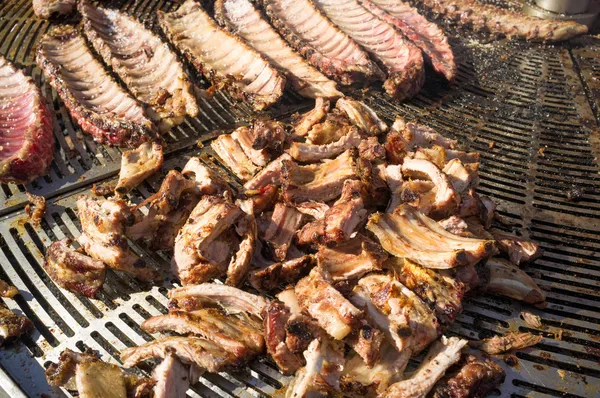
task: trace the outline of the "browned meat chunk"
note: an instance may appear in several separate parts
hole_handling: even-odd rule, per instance
[[[338,140],[349,133],[353,127],[347,117],[335,108],[332,112],[328,113],[325,120],[321,123],[315,124],[308,132],[306,137],[308,142],[317,145],[322,145],[329,144]]]
[[[444,378],[437,383],[432,392],[432,398],[485,398],[495,389],[499,387],[504,381],[506,375],[503,369],[497,364],[490,359],[482,358],[467,354],[462,356],[461,360],[449,370]]]
[[[121,194],[125,194],[138,185],[161,168],[163,163],[163,149],[161,145],[157,143],[147,143],[140,145],[137,149],[133,150],[124,151],[122,155],[119,179],[115,191]]]
[[[330,105],[330,101],[320,97],[315,99],[315,107],[310,111],[298,116],[293,125],[293,133],[295,136],[302,137],[306,136],[313,126],[322,121],[325,117],[329,111]]]
[[[316,219],[320,219],[324,218],[326,213],[330,208],[327,204],[320,202],[310,201],[299,203],[294,205],[297,210],[306,215],[308,215]]]
[[[489,231],[496,241],[501,252],[506,253],[512,263],[519,265],[523,262],[529,262],[533,261],[542,255],[543,253],[538,244],[534,242],[500,230],[495,228],[494,228]]]
[[[18,294],[19,294],[19,290],[14,286],[10,285],[5,281],[4,280],[0,280],[0,297],[8,298],[12,298]]]
[[[392,130],[400,133],[408,150],[412,151],[419,147],[427,148],[436,145],[443,147],[445,149],[454,149],[458,141],[445,137],[431,128],[418,123],[407,121],[401,117],[397,117],[392,126]]]
[[[274,259],[278,261],[285,261],[288,249],[297,230],[302,224],[304,218],[302,213],[297,210],[293,207],[281,203],[277,203],[264,235],[264,239],[267,243],[273,254]]]
[[[69,248],[71,240],[67,238],[60,241],[53,242],[47,249],[46,254],[44,268],[53,281],[62,287],[77,294],[90,297],[94,297],[101,288],[104,282],[106,267],[102,261],[96,260]]]
[[[271,159],[268,149],[254,149],[253,146],[255,141],[255,137],[251,129],[247,126],[243,126],[238,128],[231,133],[231,137],[236,141],[253,164],[257,166],[263,167],[267,165]]]
[[[345,151],[359,146],[362,142],[362,138],[357,128],[353,128],[345,135],[340,138],[336,141],[325,145],[317,145],[313,144],[296,142],[292,143],[288,151],[295,160],[302,162],[314,162],[336,156]]]
[[[263,317],[264,321],[265,339],[267,351],[278,367],[284,374],[293,374],[302,366],[304,362],[301,356],[291,351],[286,344],[286,327],[291,315],[290,310],[283,304],[274,300],[266,309]]]
[[[479,341],[471,341],[470,346],[481,350],[491,355],[499,354],[514,350],[518,350],[536,345],[538,343],[542,340],[542,335],[534,335],[530,333],[508,333],[503,336],[497,336]]]
[[[362,319],[359,327],[348,335],[345,341],[363,360],[367,366],[372,366],[379,361],[381,352],[380,352],[384,339],[384,334],[378,329],[372,326],[366,319]]]
[[[363,139],[358,146],[359,157],[370,161],[374,161],[379,160],[384,161],[386,158],[386,151],[384,146],[379,143],[377,137],[368,137],[367,139]]]
[[[283,172],[283,166],[284,162],[293,161],[289,154],[285,153],[271,162],[244,184],[244,189],[249,190],[256,190],[271,185],[278,186],[282,184]]]
[[[298,258],[276,263],[259,270],[252,271],[249,278],[251,285],[256,289],[260,291],[271,291],[297,281],[308,274],[315,264],[315,260],[313,255],[305,255]]]
[[[211,142],[211,146],[222,162],[241,180],[245,182],[251,179],[256,174],[259,169],[246,154],[239,142],[230,135],[221,135]]]
[[[43,196],[39,196],[31,194],[27,191],[27,198],[30,203],[26,205],[25,209],[26,213],[29,217],[31,223],[36,226],[39,226],[44,216],[47,207],[46,200]]]
[[[319,250],[316,256],[319,266],[330,274],[333,280],[338,281],[353,279],[357,279],[370,272],[381,270],[384,262],[388,257],[387,253],[376,243],[362,235],[358,236],[347,241],[338,244],[332,247],[324,246],[320,246]]]
[[[33,10],[36,16],[40,18],[49,19],[54,13],[61,14],[69,14],[74,10],[78,0],[33,0],[32,4]]]
[[[503,259],[497,258],[489,258],[485,265],[485,269],[489,272],[489,281],[485,288],[488,292],[505,296],[531,304],[540,304],[544,302],[546,298],[545,294],[530,276],[518,267]]]
[[[153,377],[156,381],[156,385],[154,389],[154,398],[185,398],[190,385],[191,380],[190,370],[172,353],[167,353],[166,357],[163,360],[154,370]]]
[[[33,327],[33,323],[26,317],[15,313],[8,308],[2,303],[0,306],[0,345],[17,338],[28,331]]]
[[[385,132],[388,130],[388,126],[377,115],[372,109],[362,102],[348,98],[340,98],[336,104],[336,108],[345,113],[349,120],[364,133],[371,136],[375,136]]]
[[[240,208],[246,213],[235,227],[236,231],[243,239],[240,243],[237,251],[230,261],[227,271],[227,275],[226,284],[234,286],[238,286],[244,282],[253,257],[256,245],[257,233],[257,228],[256,221],[254,217],[253,201],[241,201]]]

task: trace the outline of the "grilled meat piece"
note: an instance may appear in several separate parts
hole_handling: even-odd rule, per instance
[[[47,208],[46,200],[43,196],[33,195],[26,191],[27,198],[30,203],[25,206],[25,211],[29,218],[30,222],[34,225],[39,227]]]
[[[338,198],[341,194],[343,185],[346,180],[356,179],[357,177],[353,152],[349,150],[343,153],[333,160],[305,166],[300,166],[290,161],[283,161],[283,194],[286,201],[293,202],[301,202],[311,200],[320,201],[324,202]]]
[[[333,286],[333,281],[326,271],[317,267],[312,269],[309,275],[301,280],[296,285],[295,290],[300,306],[307,311],[328,334],[337,339],[340,340],[347,336],[358,323],[363,314],[361,310],[358,309],[353,305],[339,292]]]
[[[237,37],[220,28],[202,8],[200,4],[192,0],[186,0],[175,12],[166,13],[158,10],[158,20],[160,26],[173,45],[179,49],[195,67],[202,74],[215,86],[224,88],[237,98],[248,102],[257,110],[263,110],[278,101],[282,94],[286,82],[284,77],[264,58],[257,52]]]
[[[183,335],[192,334],[214,342],[238,358],[246,358],[262,352],[264,348],[264,340],[261,331],[257,329],[250,323],[234,315],[227,315],[223,310],[214,308],[197,309],[193,312],[173,311],[165,315],[156,316],[146,319],[142,324],[142,329],[149,333],[159,333],[173,332]]]
[[[296,160],[302,162],[314,162],[336,156],[349,149],[357,147],[361,144],[362,138],[357,128],[353,128],[348,131],[348,133],[335,142],[323,145],[318,145],[307,143],[293,142],[288,150],[291,156]]]
[[[439,224],[408,205],[401,205],[391,214],[378,213],[371,216],[366,228],[376,235],[384,249],[395,256],[407,258],[427,268],[440,269],[446,269],[461,266],[472,265],[493,254],[495,250],[494,242],[481,239],[465,238],[454,235],[443,229]]]
[[[386,0],[360,0],[360,3],[375,15],[398,28],[406,37],[423,51],[423,55],[428,62],[432,65],[435,71],[445,76],[448,81],[453,81],[457,70],[453,52],[446,36],[440,27],[434,23],[429,21],[419,13],[417,9],[402,1]]]
[[[490,359],[482,358],[478,358],[473,355],[467,354],[462,356],[459,362],[449,369],[444,378],[437,383],[432,392],[432,398],[484,398],[488,396],[490,392],[500,386],[504,381],[506,375],[503,369],[497,364]]]
[[[538,343],[542,340],[542,335],[534,335],[530,333],[508,333],[503,336],[496,336],[479,341],[470,341],[470,346],[483,351],[491,355],[495,355],[514,350],[518,350],[536,345]]]
[[[388,127],[384,121],[382,121],[372,109],[362,102],[348,98],[340,98],[336,103],[336,108],[345,113],[350,121],[364,133],[371,136],[375,136],[387,131]]]
[[[523,262],[529,262],[533,261],[542,255],[543,253],[538,244],[532,241],[524,239],[513,234],[508,233],[495,228],[494,228],[489,231],[496,241],[501,252],[506,253],[512,263],[519,265]]]
[[[50,111],[40,90],[35,85],[32,79],[16,68],[0,55],[0,182],[6,183],[11,182],[26,184],[39,176],[47,174],[54,156],[54,141],[52,117]]]
[[[374,161],[378,160],[385,161],[386,157],[386,151],[384,146],[379,143],[377,137],[368,137],[367,139],[363,139],[358,146],[359,157],[362,159],[365,159],[369,161]]]
[[[105,278],[106,266],[102,261],[96,260],[69,248],[71,240],[67,238],[62,240],[54,242],[47,248],[45,259],[44,268],[52,280],[60,286],[74,293],[93,298],[102,287]]]
[[[202,307],[203,304],[218,304],[223,307],[230,313],[243,311],[254,315],[260,318],[268,303],[265,298],[241,290],[231,286],[205,283],[203,284],[191,285],[169,290],[169,296],[172,306],[187,311],[193,311]]]
[[[132,251],[125,236],[125,227],[133,224],[134,217],[129,207],[121,200],[104,200],[83,195],[78,197],[77,202],[78,215],[81,223],[82,233],[77,240],[87,254],[93,258],[101,261],[112,269],[125,272],[143,281],[157,280],[159,276],[146,262]]]
[[[306,136],[312,127],[323,120],[329,111],[330,107],[330,101],[320,97],[315,99],[315,106],[312,110],[301,115],[297,118],[293,124],[293,131],[295,136],[302,137]]]
[[[262,149],[258,150],[253,148],[255,140],[254,134],[250,128],[246,126],[242,126],[232,132],[231,136],[240,146],[248,158],[254,165],[263,167],[267,165],[271,159],[270,155],[266,149]]]
[[[10,285],[5,281],[4,280],[0,280],[0,297],[8,298],[12,298],[18,294],[19,294],[19,290],[14,286]]]
[[[422,0],[418,2],[432,11],[457,24],[467,26],[476,31],[488,31],[492,34],[501,34],[510,38],[515,37],[533,41],[556,42],[563,41],[587,33],[587,27],[572,21],[564,21],[526,16],[489,4],[483,4],[474,0]]]
[[[435,186],[435,200],[430,209],[429,215],[434,218],[443,218],[452,214],[458,208],[460,201],[460,197],[453,187],[450,178],[434,164],[428,160],[418,159],[405,159],[402,166],[402,172],[404,176],[415,179],[423,179],[430,180]]]
[[[81,363],[77,364],[75,377],[77,389],[80,397],[86,397],[127,398],[127,392],[124,378],[121,369],[116,365],[110,364],[100,361],[86,361]]]
[[[37,51],[37,64],[44,72],[46,78],[55,89],[67,107],[72,117],[85,133],[92,135],[98,143],[133,148],[157,136],[156,127],[146,115],[142,105],[119,86],[87,47],[83,37],[73,26],[63,25],[53,28],[41,38]]]
[[[545,294],[529,275],[516,266],[505,260],[500,258],[490,258],[485,264],[485,268],[489,273],[489,281],[484,289],[488,292],[505,296],[531,304],[539,304],[544,302],[546,298]]]
[[[359,234],[355,237],[332,247],[321,245],[316,256],[319,267],[326,270],[331,276],[334,281],[340,281],[352,279],[357,279],[370,272],[381,270],[383,264],[389,255],[376,243],[364,236]]]
[[[211,141],[211,147],[227,167],[239,178],[244,182],[250,180],[255,173],[260,169],[254,165],[250,158],[247,156],[239,142],[230,135],[222,135]]]
[[[321,202],[311,201],[308,201],[300,203],[294,205],[297,210],[306,215],[308,215],[316,219],[320,219],[324,218],[326,213],[331,207],[326,204]]]
[[[249,180],[244,185],[244,189],[249,190],[256,190],[271,185],[278,186],[282,184],[283,172],[283,166],[284,162],[293,161],[289,154],[285,153],[271,162],[265,167],[257,173]]]
[[[340,378],[344,365],[343,347],[340,343],[326,339],[319,340],[315,339],[311,343],[308,348],[304,353],[306,361],[306,366],[298,370],[295,377],[289,384],[286,394],[286,398],[328,397],[335,391],[340,391]]]
[[[146,343],[140,346],[128,348],[121,352],[121,359],[125,367],[129,368],[145,360],[153,358],[166,358],[170,353],[174,352],[178,359],[187,364],[193,364],[210,372],[218,372],[229,366],[236,367],[239,363],[237,358],[217,344],[201,338],[195,337],[189,337],[172,336],[166,337]]]
[[[397,117],[392,126],[392,130],[400,133],[409,151],[413,151],[418,147],[423,147],[428,148],[437,145],[445,149],[453,150],[457,144],[458,141],[445,137],[431,128],[418,123],[407,121],[401,117]],[[472,163],[470,161],[465,163]],[[448,154],[451,151],[447,151]]]
[[[278,261],[285,261],[288,249],[296,232],[302,224],[304,218],[303,214],[294,208],[281,203],[277,203],[264,235],[264,239],[269,246],[273,254],[274,259]]]
[[[386,209],[386,213],[391,213],[397,207],[402,203],[402,189],[404,182],[402,173],[400,165],[389,164],[379,168],[379,173],[381,177],[387,185],[391,194],[391,196]]]
[[[419,92],[424,83],[425,77],[421,50],[403,36],[395,27],[380,19],[364,7],[356,0],[315,0],[314,2],[332,22],[364,48],[381,64],[387,73],[387,79],[384,83],[384,88],[389,95],[399,100],[411,98]],[[370,29],[365,29],[366,25]]]
[[[253,257],[256,245],[257,235],[257,228],[256,221],[254,217],[253,202],[250,200],[240,201],[240,208],[246,213],[238,223],[235,228],[237,233],[243,238],[236,253],[232,258],[228,266],[226,284],[234,286],[239,286],[244,282]]]
[[[448,218],[438,221],[439,225],[447,231],[453,234],[466,237],[470,237],[475,236],[468,231],[469,227],[465,220],[457,216],[452,216]]]
[[[288,82],[294,90],[304,97],[313,98],[321,97],[332,98],[343,96],[337,89],[336,84],[318,71],[293,50],[289,46],[265,19],[249,0],[218,0],[215,4],[215,16],[218,21],[243,39],[258,52],[262,54],[265,58],[284,73]]]
[[[154,370],[153,377],[156,381],[156,385],[154,389],[154,398],[185,398],[191,382],[190,371],[176,356],[175,354],[169,352],[163,360]]]
[[[345,340],[345,341],[363,360],[368,366],[372,366],[378,362],[381,354],[380,350],[384,340],[384,334],[378,329],[372,326],[366,319],[362,319],[358,328],[350,333]]]
[[[115,10],[92,6],[87,0],[79,3],[78,8],[83,18],[84,33],[97,52],[121,79],[137,100],[149,107],[148,114],[155,122],[162,133],[182,123],[186,115],[193,117],[197,116],[199,111],[192,89],[190,81],[176,55],[160,38],[138,21],[124,13]]]
[[[353,40],[319,12],[319,11],[311,1],[283,0],[264,0],[263,3],[265,12],[271,23],[296,51],[302,55],[314,66],[326,75],[345,85],[351,85],[356,83],[365,84],[372,80],[380,80],[383,76],[382,72],[369,58],[366,52]]]
[[[448,338],[442,335],[442,338],[434,343],[429,350],[421,365],[413,374],[410,378],[396,383],[390,386],[385,392],[385,396],[401,398],[418,398],[425,397],[434,386],[443,376],[447,369],[460,360],[462,349],[467,345],[467,341],[454,337]]]
[[[443,173],[447,175],[454,189],[458,194],[462,194],[465,190],[471,186],[475,187],[478,181],[472,177],[477,175],[479,163],[465,165],[458,159],[452,159],[442,169]]]
[[[15,313],[8,308],[7,308],[3,302],[0,306],[0,345],[17,338],[28,331],[33,328],[33,323],[26,317]]]
[[[322,122],[314,125],[308,132],[306,136],[308,142],[317,145],[322,145],[329,144],[338,140],[349,133],[352,128],[352,124],[344,114],[336,108],[327,114],[325,120]]]
[[[271,291],[286,285],[297,281],[308,274],[315,264],[315,260],[313,255],[305,255],[298,258],[276,263],[259,270],[252,271],[249,278],[250,284],[256,289],[260,291]]]
[[[394,198],[397,202],[390,202],[388,205],[389,209],[386,211],[391,214],[399,205],[403,203],[412,207],[425,214],[430,214],[436,203],[436,197],[437,191],[433,182],[425,180],[420,180],[416,179],[406,181],[401,185],[399,194]],[[392,205],[396,205],[396,207],[391,207]]]
[[[286,327],[291,315],[290,310],[283,304],[277,301],[272,301],[266,309],[263,315],[265,335],[265,339],[267,351],[278,367],[284,374],[294,374],[304,363],[303,358],[299,355],[291,351],[286,344]]]
[[[282,122],[269,119],[260,118],[254,121],[252,126],[253,138],[253,148],[258,150],[261,149],[268,149],[273,152],[280,153],[284,144],[288,137],[285,126]]]
[[[78,0],[32,0],[32,7],[35,15],[40,18],[49,19],[54,13],[61,14],[69,14],[74,10]]]
[[[163,149],[161,145],[156,142],[152,143],[148,142],[141,144],[137,149],[122,152],[121,166],[118,183],[114,190],[121,194],[125,194],[138,185],[161,168],[163,163]]]
[[[354,180],[348,180],[344,182],[340,199],[334,203],[332,207],[326,211],[323,219],[315,221],[304,226],[298,233],[298,244],[304,244],[315,243],[328,244],[334,242],[342,242],[349,239],[358,227],[365,219],[367,215],[367,211],[364,207],[363,188],[362,182]]]

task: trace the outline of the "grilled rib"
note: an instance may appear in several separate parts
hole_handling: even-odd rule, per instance
[[[302,162],[314,162],[336,156],[349,149],[351,149],[359,146],[362,141],[362,138],[357,128],[351,128],[348,133],[335,142],[323,145],[318,145],[307,143],[297,142],[293,142],[288,150],[289,154],[296,160]]]
[[[82,35],[73,26],[61,25],[53,28],[42,37],[37,49],[37,64],[44,72],[46,78],[55,89],[65,104],[71,115],[85,133],[92,135],[98,143],[126,147],[137,147],[142,143],[156,137],[156,126],[149,120],[140,104],[116,83],[88,48]]]
[[[35,85],[32,79],[16,68],[4,58],[0,56],[0,183],[14,182],[25,184],[39,176],[47,174],[54,156],[54,139],[51,113],[41,92]]]
[[[40,18],[49,19],[54,13],[61,14],[68,14],[72,12],[77,4],[77,0],[32,0],[32,6],[33,10],[36,16]]]
[[[294,283],[308,274],[315,264],[314,255],[305,255],[298,258],[276,263],[268,266],[265,268],[252,271],[249,278],[250,284],[256,289],[260,291],[271,291],[291,283]]]
[[[321,245],[316,256],[319,267],[327,271],[331,276],[334,281],[340,281],[360,278],[365,274],[374,271],[381,270],[384,262],[388,257],[387,253],[377,244],[361,234],[345,242],[339,243],[332,247]]]
[[[244,152],[239,142],[230,135],[223,134],[219,136],[211,142],[211,147],[227,167],[239,178],[243,181],[248,181],[256,174],[259,169]]]
[[[506,374],[502,367],[490,359],[477,357],[469,354],[464,354],[456,365],[449,369],[444,378],[437,383],[432,392],[432,398],[482,398],[488,396],[492,391],[500,386],[504,381]]]
[[[539,304],[544,302],[546,298],[545,294],[530,276],[518,267],[503,259],[499,258],[489,258],[484,267],[489,271],[489,281],[485,287],[488,292],[505,296],[531,304]]]
[[[315,102],[315,106],[312,110],[301,115],[297,117],[293,124],[294,130],[294,135],[301,137],[306,136],[312,127],[316,124],[323,120],[329,111],[330,105],[330,101],[326,100],[322,98],[316,98]]]
[[[160,38],[133,18],[116,10],[92,6],[87,0],[79,2],[78,9],[83,17],[84,33],[97,52],[127,86],[133,95],[141,102],[150,107],[148,114],[157,125],[160,132],[166,132],[171,128],[182,123],[186,115],[193,117],[197,116],[199,110],[192,92],[190,81],[177,57]]]
[[[386,123],[380,119],[378,115],[368,106],[363,102],[347,98],[340,98],[336,103],[336,108],[345,114],[351,122],[361,130],[365,134],[372,136],[376,136],[387,131],[388,127]]]
[[[161,168],[163,163],[163,149],[161,145],[157,143],[149,143],[147,142],[142,144],[134,150],[130,150],[122,152],[121,167],[119,174],[119,179],[115,189],[116,192],[123,194],[128,192]]]
[[[256,248],[257,232],[257,227],[254,215],[253,202],[249,200],[239,202],[240,208],[246,213],[236,225],[236,232],[244,238],[240,243],[237,251],[230,261],[227,272],[226,284],[233,286],[240,286],[245,280]]]
[[[240,39],[218,27],[209,15],[201,8],[200,4],[192,0],[186,0],[177,11],[166,13],[158,10],[158,18],[159,24],[168,38],[188,59],[196,68],[200,72],[216,86],[225,88],[234,96],[249,103],[257,110],[265,109],[279,100],[285,86],[285,78],[258,53]]]
[[[174,353],[168,353],[161,363],[153,370],[153,377],[156,381],[156,385],[154,389],[154,398],[185,398],[191,382],[193,382],[190,375],[191,371],[178,359]]]
[[[314,0],[315,4],[325,13],[328,18],[378,60],[387,72],[387,79],[384,83],[384,88],[389,95],[399,100],[407,99],[417,94],[423,85],[425,79],[422,54],[419,48],[409,41],[391,25],[380,19],[369,11],[355,0]]]
[[[295,353],[291,352],[286,343],[286,327],[291,315],[290,310],[283,304],[277,301],[272,301],[266,309],[263,316],[264,320],[265,339],[267,351],[278,367],[284,374],[294,374],[303,364],[303,358]]]
[[[283,163],[292,160],[289,154],[285,153],[271,162],[265,167],[257,173],[249,180],[244,185],[244,189],[249,190],[254,190],[271,185],[279,186],[282,182]]]

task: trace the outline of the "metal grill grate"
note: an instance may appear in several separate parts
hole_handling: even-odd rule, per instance
[[[499,297],[485,296],[471,299],[451,331],[467,338],[482,338],[494,333],[521,330],[544,335],[543,342],[534,348],[516,354],[519,364],[513,367],[503,364],[509,376],[498,395],[516,397],[597,397],[600,378],[600,307],[595,296],[600,284],[600,244],[599,169],[598,108],[600,104],[599,39],[588,37],[567,45],[549,47],[502,41],[490,43],[464,37],[451,40],[460,64],[456,85],[449,86],[429,73],[425,89],[418,97],[406,104],[395,104],[379,92],[363,98],[390,121],[397,114],[416,119],[460,140],[466,149],[482,152],[480,192],[496,199],[501,214],[514,224],[513,232],[537,240],[545,250],[544,256],[526,270],[548,291],[548,307],[544,310],[527,307]],[[52,240],[79,236],[79,225],[74,209],[76,195],[88,192],[91,182],[113,178],[119,167],[120,151],[93,144],[73,123],[53,90],[43,82],[32,51],[38,38],[48,29],[48,22],[34,19],[28,0],[0,1],[0,52],[32,75],[54,107],[57,139],[56,159],[50,177],[40,178],[28,187],[0,185],[0,277],[17,286],[23,294],[5,302],[9,307],[30,317],[37,328],[19,343],[0,351],[0,364],[27,396],[64,396],[64,392],[49,389],[43,374],[44,364],[55,359],[65,347],[80,350],[87,346],[118,362],[119,350],[151,339],[139,326],[144,319],[166,311],[166,292],[173,284],[172,280],[151,289],[127,277],[110,272],[100,298],[94,300],[78,297],[57,287],[42,270],[44,249]],[[201,116],[188,120],[168,137],[170,151],[164,169],[182,167],[189,155],[201,153],[204,161],[227,176],[226,169],[210,156],[210,148],[196,149],[196,140],[208,141],[218,129],[252,118],[253,113],[246,107],[221,94],[201,105]],[[238,374],[207,375],[193,389],[190,396],[269,396],[287,382],[270,362],[256,362]],[[174,8],[174,1],[146,0],[118,1],[107,2],[152,24],[154,10]],[[30,226],[22,210],[25,189],[51,197],[41,228]],[[132,201],[139,202],[157,190],[162,176],[156,175],[131,194]],[[289,95],[273,113],[280,118],[307,104]],[[544,329],[531,330],[518,315],[524,308],[542,317]],[[168,268],[168,257],[136,247],[139,253]],[[580,201],[568,200],[574,193],[580,194]],[[58,21],[75,21],[72,16]],[[565,370],[564,377],[556,371]]]

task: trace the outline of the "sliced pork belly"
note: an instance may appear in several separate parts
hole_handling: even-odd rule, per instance
[[[67,238],[60,241],[53,242],[47,249],[45,259],[44,268],[53,281],[62,287],[77,294],[90,297],[94,297],[101,288],[104,282],[106,267],[103,262],[89,257],[70,248],[71,240]]]
[[[278,261],[285,261],[288,249],[296,232],[300,227],[304,218],[302,213],[301,213],[293,207],[281,203],[277,203],[264,235],[264,239],[267,243],[273,254],[274,259]]]
[[[125,236],[125,227],[133,224],[134,218],[130,208],[121,200],[112,200],[98,199],[83,195],[78,197],[77,202],[78,215],[81,223],[82,234],[76,239],[87,254],[96,259],[101,261],[112,269],[125,272],[141,280],[146,281],[156,280],[159,276],[146,262],[132,251]]]
[[[336,156],[349,149],[357,147],[361,144],[362,138],[357,128],[351,128],[348,133],[335,142],[323,145],[318,145],[307,143],[293,142],[288,150],[290,155],[296,160],[302,162],[314,162]]]
[[[368,135],[376,136],[387,131],[388,127],[384,121],[382,121],[372,109],[362,102],[348,98],[341,98],[336,103],[336,108],[340,110],[346,114],[349,120],[363,132]]]
[[[265,339],[267,351],[278,367],[284,374],[294,374],[304,363],[303,358],[299,355],[291,351],[286,344],[286,327],[291,315],[290,309],[282,303],[277,301],[272,301],[266,309],[263,316],[264,320]]]
[[[489,258],[485,265],[485,269],[489,272],[489,281],[485,287],[488,292],[505,296],[531,304],[540,304],[545,302],[546,295],[529,275],[515,265],[501,258]]]
[[[244,189],[249,190],[256,190],[271,185],[278,186],[282,184],[283,167],[283,163],[287,161],[291,161],[292,159],[290,155],[285,153],[271,162],[265,167],[257,173],[249,180],[244,185]]]
[[[336,84],[313,67],[289,46],[253,5],[249,0],[218,0],[215,4],[215,16],[220,23],[226,26],[267,59],[271,63],[282,71],[294,90],[304,97],[313,98],[321,97],[332,98],[343,96],[337,89]]]
[[[283,187],[284,197],[287,201],[294,202],[301,202],[311,200],[320,201],[324,202],[335,199],[341,195],[343,185],[346,180],[357,178],[353,153],[349,150],[332,160],[307,166],[300,166],[290,161],[283,161]]]
[[[40,18],[49,19],[54,13],[61,14],[69,14],[74,10],[78,0],[32,0],[32,6],[33,10],[36,16]]]
[[[443,337],[434,343],[429,350],[420,367],[407,379],[396,383],[390,386],[384,393],[387,396],[398,398],[418,398],[425,397],[434,386],[443,376],[448,368],[460,360],[462,349],[467,345],[467,340],[463,340],[456,337]]]
[[[160,144],[147,142],[142,144],[134,150],[123,151],[121,162],[121,168],[119,174],[119,179],[115,191],[122,194],[127,193],[161,168],[163,163],[163,148]]]
[[[173,127],[182,123],[186,115],[196,117],[199,111],[189,79],[174,52],[156,35],[142,24],[127,14],[115,10],[92,6],[87,0],[79,3],[78,8],[83,18],[84,33],[97,52],[127,86],[130,92],[141,102],[150,107],[148,114],[155,122],[162,133]]]
[[[50,83],[55,89],[69,110],[72,117],[80,126],[83,132],[92,135],[98,143],[133,148],[137,147],[142,143],[157,136],[156,127],[146,115],[142,106],[111,77],[87,46],[84,38],[73,26],[61,25],[53,28],[41,38],[37,51],[37,62]]]
[[[347,241],[339,243],[332,247],[321,245],[316,256],[319,267],[327,271],[331,276],[334,281],[339,281],[357,279],[369,272],[381,270],[384,262],[388,257],[387,253],[377,244],[364,236],[359,234],[358,236]]]
[[[218,372],[229,366],[237,366],[239,362],[237,358],[217,344],[201,338],[195,337],[191,337],[170,336],[146,343],[140,346],[128,348],[121,352],[121,359],[125,367],[132,367],[143,361],[154,358],[166,358],[168,354],[174,352],[178,359],[187,364],[194,364],[201,368],[211,372]]]
[[[313,3],[307,0],[264,0],[264,9],[272,24],[287,41],[293,47],[312,64],[328,76],[333,78],[344,85],[351,85],[356,83],[365,84],[372,80],[382,78],[382,72],[369,58],[366,52],[353,40],[319,12]]]
[[[0,182],[28,183],[37,177],[48,173],[54,154],[54,140],[52,118],[50,111],[41,92],[35,85],[32,79],[16,68],[4,58],[0,56]]]
[[[301,137],[306,136],[312,127],[323,120],[329,111],[330,105],[330,101],[323,98],[316,98],[315,102],[315,106],[312,110],[301,115],[295,121],[293,125],[294,135]]]
[[[440,27],[434,23],[429,21],[419,13],[417,9],[402,1],[386,0],[360,0],[361,4],[374,14],[385,21],[395,26],[410,40],[422,50],[426,60],[431,63],[435,71],[445,76],[448,81],[453,81],[456,73],[457,67],[454,58],[454,54],[446,36]]]
[[[249,278],[250,284],[256,289],[260,291],[271,291],[289,284],[294,283],[308,274],[315,264],[315,260],[313,255],[305,255],[300,257],[272,264],[264,268],[252,271]]]
[[[249,181],[255,173],[259,170],[243,150],[239,142],[230,135],[224,134],[218,137],[211,142],[211,147],[227,167],[239,178],[243,181]]]
[[[408,205],[401,205],[391,214],[376,214],[370,217],[367,228],[377,236],[382,246],[390,253],[398,257],[405,257],[427,268],[440,269],[454,268],[460,266],[473,265],[483,259],[488,257],[496,251],[494,242],[486,240],[460,237],[444,230],[439,224]]]
[[[281,96],[286,83],[285,78],[263,57],[240,39],[218,27],[211,17],[202,9],[201,5],[193,0],[186,0],[177,11],[166,13],[158,10],[158,18],[159,24],[168,38],[209,81],[215,86],[224,88],[237,98],[248,102],[257,110],[262,110],[277,102]]]
[[[229,312],[238,312],[243,311],[254,315],[260,318],[268,303],[267,298],[249,293],[231,286],[207,283],[191,285],[169,290],[169,297],[173,306],[188,311],[193,311],[202,307],[202,303],[211,305],[218,304],[225,308]]]
[[[419,92],[424,83],[425,77],[421,50],[408,40],[391,25],[380,19],[365,8],[356,0],[315,0],[314,3],[325,13],[328,18],[378,60],[387,72],[387,79],[384,83],[384,88],[389,95],[399,100],[409,99]]]
[[[300,306],[307,311],[326,332],[336,339],[340,340],[347,336],[358,323],[364,313],[353,305],[339,292],[332,285],[333,281],[326,271],[322,270],[317,267],[312,270],[309,275],[298,282],[295,288],[295,290]]]
[[[506,253],[512,263],[519,265],[523,262],[528,262],[533,261],[542,255],[542,251],[538,244],[534,242],[500,230],[495,228],[494,228],[489,231],[496,241],[501,252]]]

